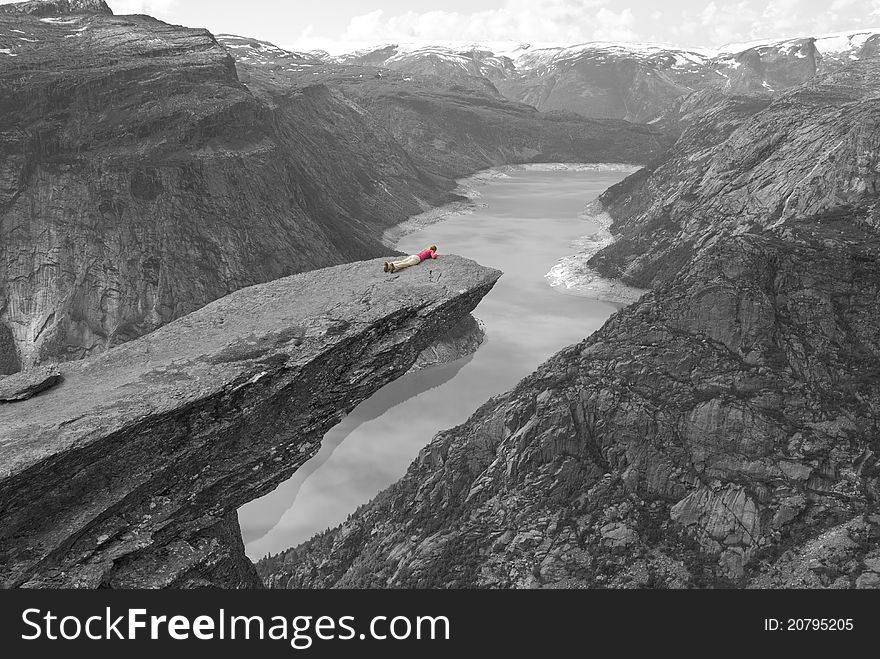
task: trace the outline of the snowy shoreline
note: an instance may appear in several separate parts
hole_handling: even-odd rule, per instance
[[[561,257],[545,276],[550,286],[560,293],[592,298],[615,304],[629,305],[643,295],[646,291],[630,287],[617,280],[602,277],[586,263],[595,253],[614,242],[615,238],[610,231],[612,220],[596,200],[591,200],[579,215],[579,219],[595,223],[599,227],[596,231],[576,238],[569,246],[575,250],[573,254]],[[639,170],[639,166],[616,163],[532,163],[516,165],[508,165],[481,170],[470,176],[457,180],[457,187],[451,192],[465,199],[433,208],[412,217],[385,231],[382,237],[382,243],[391,248],[395,248],[403,237],[453,216],[470,214],[485,205],[480,203],[481,187],[497,179],[508,178],[511,172],[520,171],[617,171],[631,173]]]
[[[563,293],[598,299],[615,304],[629,305],[639,299],[647,290],[630,287],[619,280],[604,278],[588,264],[589,259],[599,251],[615,242],[616,238],[610,231],[613,220],[598,201],[591,201],[579,217],[594,222],[598,227],[595,232],[576,238],[571,245],[576,250],[574,254],[560,258],[545,276],[552,287]]]

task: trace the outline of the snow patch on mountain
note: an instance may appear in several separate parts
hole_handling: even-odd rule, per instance
[[[729,62],[737,55],[751,49],[775,49],[798,58],[807,57],[802,51],[803,40],[812,39],[819,53],[823,55],[849,55],[855,60],[859,50],[872,35],[880,34],[879,27],[842,32],[794,37],[761,39],[748,42],[726,44],[718,48],[703,48],[683,47],[667,44],[616,42],[589,42],[575,45],[559,43],[489,42],[443,41],[382,42],[371,44],[359,44],[356,49],[327,56],[332,62],[345,63],[377,55],[382,51],[388,51],[388,56],[382,65],[388,65],[414,57],[429,56],[464,65],[476,55],[483,60],[507,58],[520,71],[550,66],[585,56],[606,56],[610,58],[628,58],[652,60],[669,57],[668,65],[677,68],[702,67],[713,60]]]
[[[268,42],[232,34],[218,34],[215,39],[233,56],[236,61],[248,64],[280,68],[292,71],[299,71],[320,64],[321,60],[310,54],[287,50]]]
[[[840,54],[860,49],[869,38],[876,34],[880,34],[880,27],[851,31],[840,32],[817,35],[806,35],[798,37],[779,39],[765,39],[746,42],[726,44],[717,49],[716,55],[734,55],[752,49],[790,47],[792,43],[806,39],[813,39],[817,50],[822,54]]]

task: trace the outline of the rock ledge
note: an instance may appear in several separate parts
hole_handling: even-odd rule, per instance
[[[422,350],[467,316],[502,274],[455,255],[437,261],[393,275],[382,272],[382,260],[365,261],[310,272],[240,290],[146,336],[91,359],[59,366],[65,381],[38,398],[0,407],[0,577],[5,587],[121,587],[254,586],[260,583],[242,550],[235,512],[239,506],[272,490],[318,450],[323,434],[366,397],[408,370]]]

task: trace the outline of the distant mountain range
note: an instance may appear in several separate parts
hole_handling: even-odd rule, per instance
[[[480,77],[489,83],[501,97],[530,104],[540,110],[573,112],[592,118],[620,118],[638,122],[654,121],[677,99],[694,91],[717,86],[733,93],[776,92],[804,82],[817,75],[839,69],[843,64],[877,54],[880,42],[880,27],[839,33],[729,44],[716,49],[687,48],[618,42],[594,42],[575,45],[515,43],[384,43],[335,56],[325,52],[291,53],[266,42],[223,34],[218,39],[241,61],[278,65],[296,57],[298,64],[319,63],[369,66],[413,74],[441,76],[448,81],[462,83]]]

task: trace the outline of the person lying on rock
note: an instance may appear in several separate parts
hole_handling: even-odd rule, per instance
[[[396,261],[388,262],[384,262],[384,272],[393,272],[412,266],[420,264],[424,260],[437,258],[437,249],[436,245],[432,245],[417,253]]]

